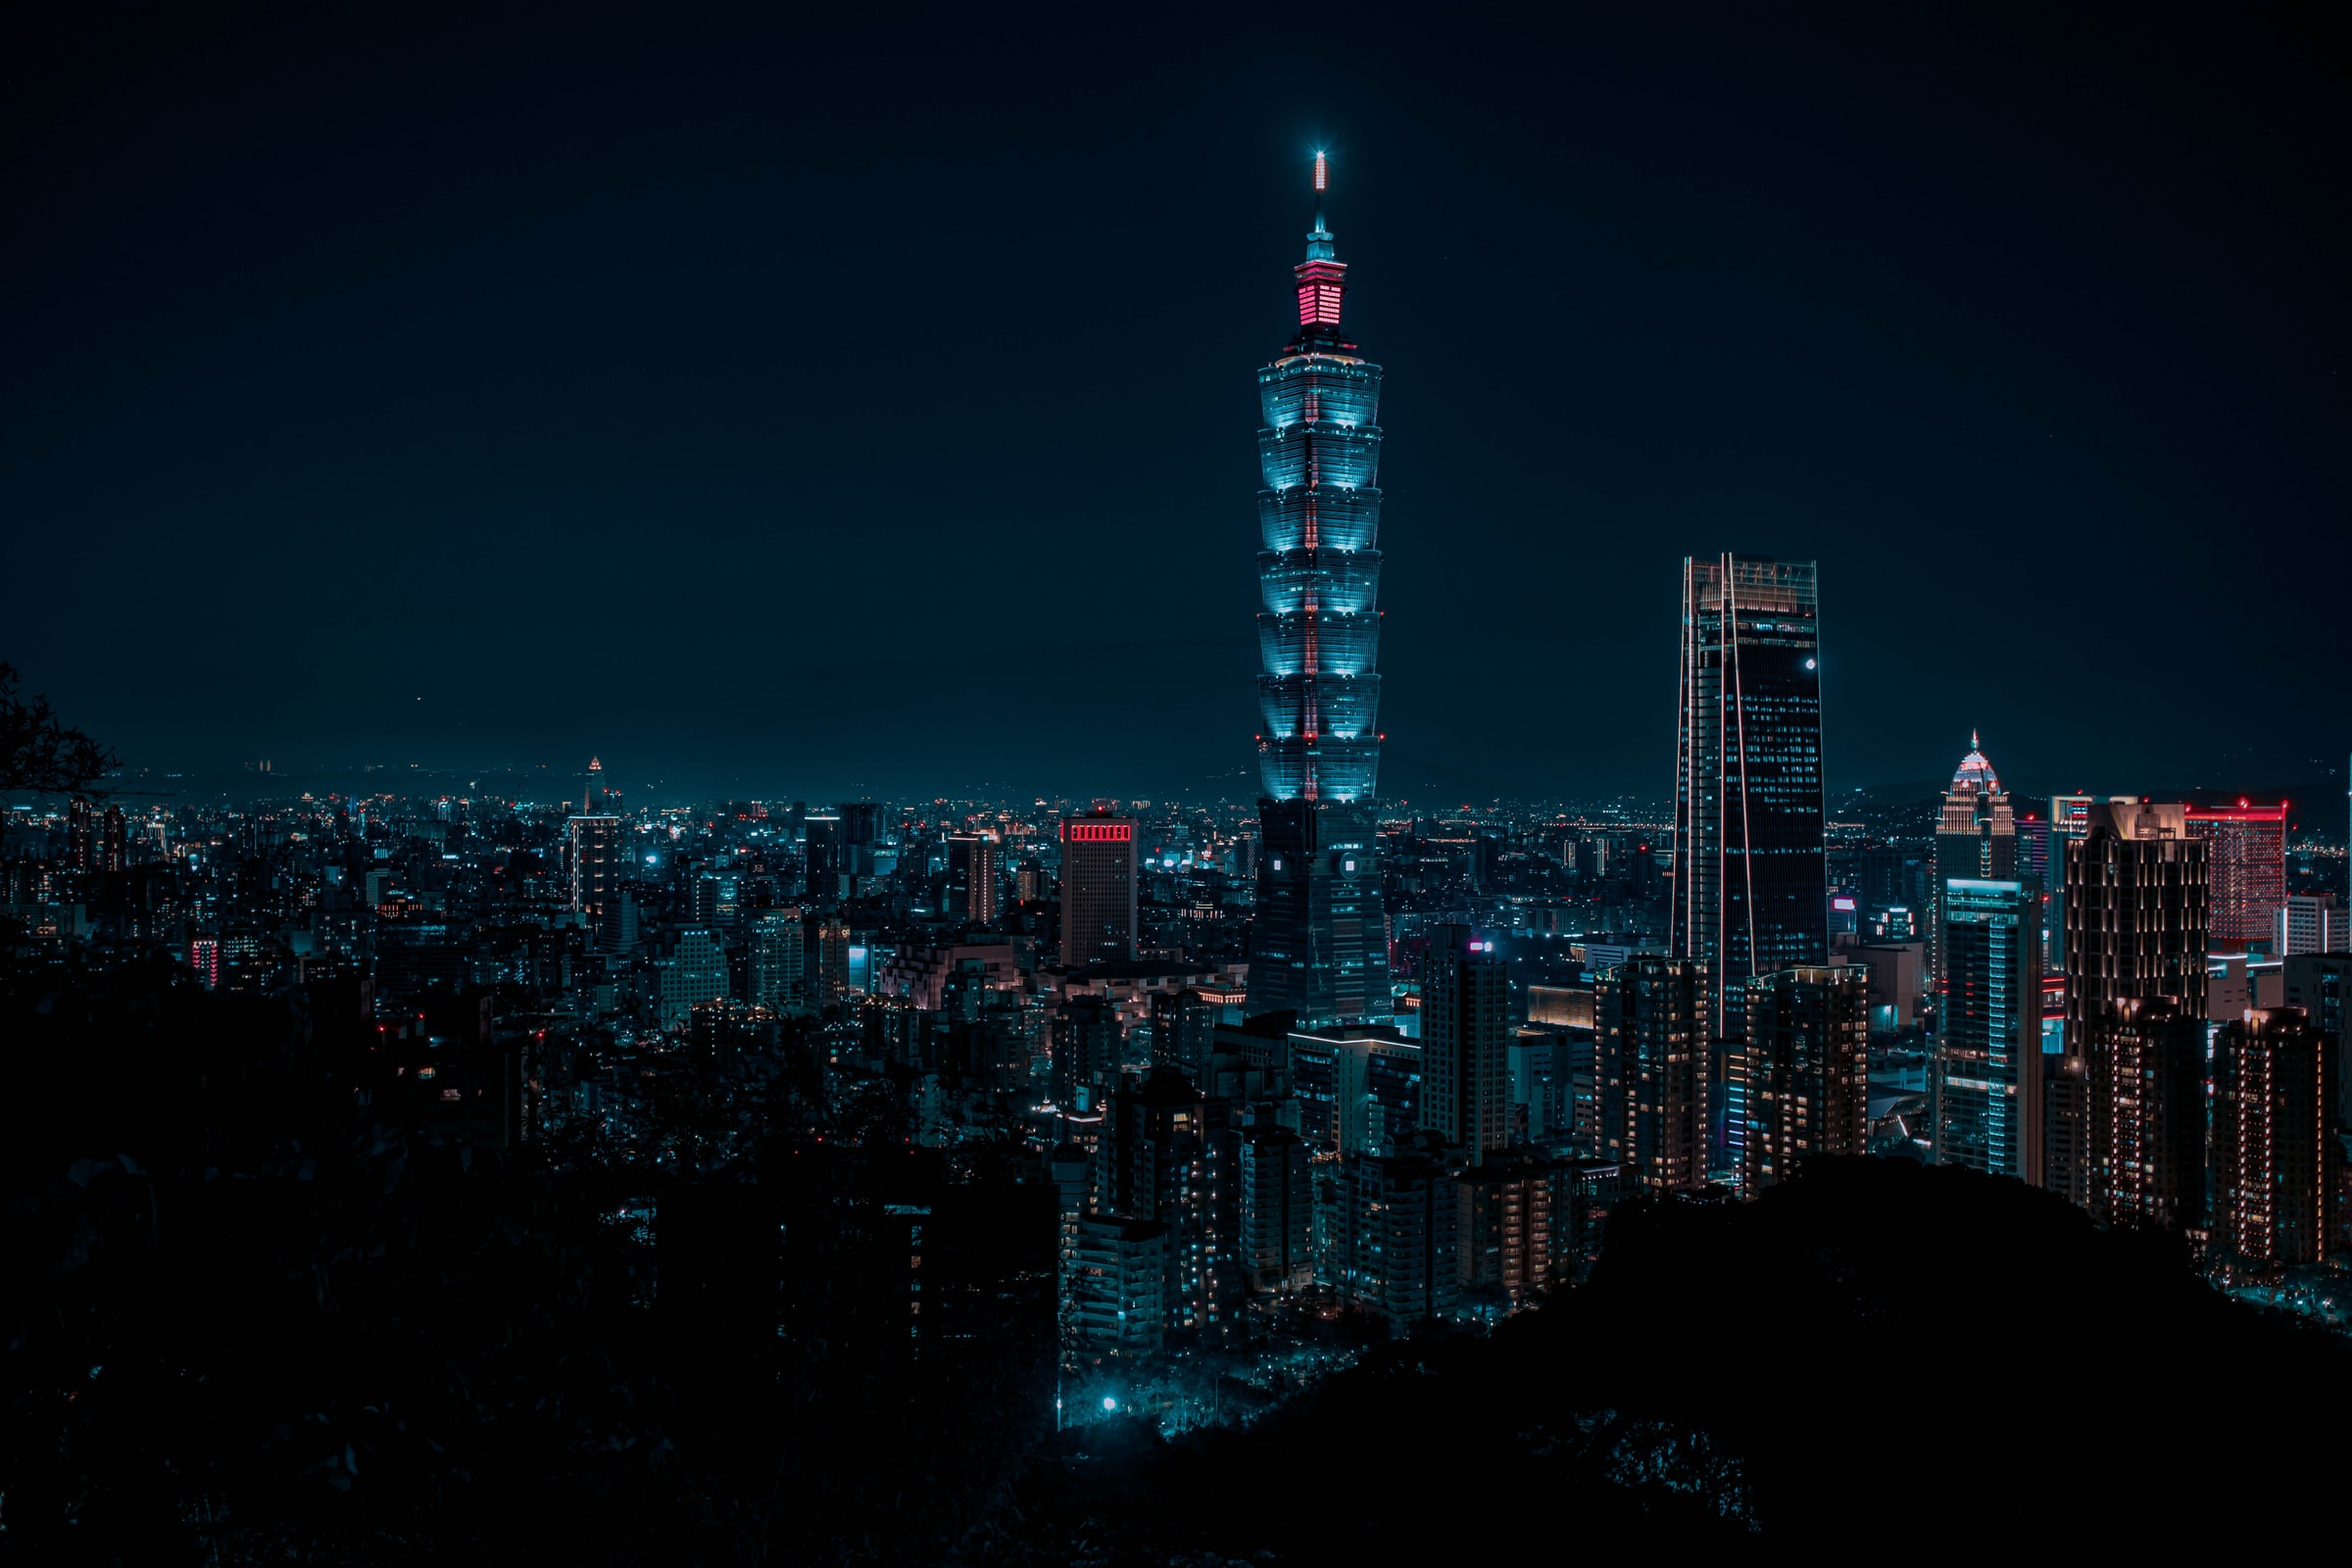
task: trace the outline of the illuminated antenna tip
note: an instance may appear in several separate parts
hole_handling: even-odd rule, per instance
[[[1327,162],[1326,155],[1319,151],[1314,158],[1314,188],[1319,194],[1327,189]]]

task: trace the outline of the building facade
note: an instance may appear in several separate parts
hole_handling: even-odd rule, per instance
[[[2345,952],[2352,932],[2347,931],[2345,911],[2337,907],[2328,896],[2308,895],[2288,895],[2275,919],[2272,952],[2278,957]]]
[[[1467,925],[1440,925],[1431,932],[1423,981],[1420,1125],[1438,1133],[1447,1144],[1464,1150],[1474,1164],[1508,1146],[1510,1136],[1508,972],[1502,957]]]
[[[2339,1041],[2315,1026],[2299,1008],[2249,1009],[2240,1020],[2223,1025],[2215,1048],[2212,1124],[2212,1248],[2233,1267],[2256,1271],[2328,1262],[2340,1250],[2343,1156],[2338,1141]]]
[[[1136,957],[1137,908],[1136,820],[1099,812],[1082,817],[1065,818],[1060,824],[1062,962],[1072,968],[1094,961],[1130,961]]]
[[[1341,1296],[1388,1322],[1399,1336],[1421,1321],[1448,1316],[1459,1297],[1459,1192],[1446,1164],[1417,1152],[1385,1156],[1349,1156],[1341,1162],[1341,1190],[1331,1271]]]
[[[618,817],[606,815],[574,815],[567,821],[567,846],[570,909],[596,922],[615,910],[622,867],[621,822]]]
[[[2194,1231],[2207,1223],[2206,1019],[2165,996],[2105,1003],[2087,1057],[2088,1207],[2104,1221],[2152,1229]]]
[[[1239,1305],[1245,1287],[1238,1254],[1239,1205],[1238,1143],[1226,1100],[1204,1096],[1177,1072],[1156,1068],[1136,1088],[1109,1096],[1098,1167],[1099,1207],[1104,1212],[1162,1225],[1163,1301],[1168,1327],[1215,1339],[1238,1331]]]
[[[669,954],[657,961],[660,1024],[665,1028],[682,1025],[689,1020],[694,1006],[729,996],[730,974],[725,947],[714,932],[691,928],[679,933]]]
[[[1746,988],[1747,1019],[1741,1056],[1743,1114],[1738,1132],[1742,1189],[1751,1195],[1788,1178],[1802,1159],[1817,1155],[1857,1155],[1869,1152],[1869,973],[1862,967],[1842,964],[1797,967],[1752,978]]]
[[[1941,947],[1946,966],[1935,1063],[1933,1125],[1936,1160],[2043,1185],[2045,1164],[2043,1114],[2041,901],[2034,885],[2019,881],[1953,877],[1943,883]]]
[[[2085,807],[2081,836],[2066,843],[2066,1052],[2082,1062],[2081,1192],[2094,1213],[2115,1222],[2183,1230],[2202,1225],[2204,1202],[2204,1022],[2207,999],[2208,843],[2189,834],[2184,807],[2118,799]]]
[[[961,920],[985,926],[998,920],[1002,912],[1003,851],[1001,838],[990,831],[950,835],[948,842],[948,882],[943,912]]]
[[[1341,327],[1347,273],[1322,216],[1327,168],[1317,155],[1315,217],[1304,261],[1294,270],[1299,330],[1274,362],[1260,369],[1259,612],[1260,849],[1250,937],[1250,1012],[1293,1011],[1302,1026],[1367,1021],[1393,1013],[1376,823],[1369,808],[1378,784],[1379,511],[1380,368],[1363,358]]]
[[[1932,892],[1937,907],[1930,913],[1931,976],[1940,992],[1947,970],[1941,944],[1943,885],[1950,879],[2008,881],[2018,879],[2018,827],[2010,799],[1973,733],[1970,750],[1957,769],[1945,797],[1936,838],[1936,871]]]
[[[2065,927],[2069,1054],[2084,1055],[2100,1005],[2123,1000],[2163,995],[2201,1016],[2205,1009],[2208,943],[2207,843],[2190,837],[2182,806],[2120,800],[2088,806],[2082,833],[2065,845]]]
[[[797,907],[760,910],[752,919],[752,1002],[781,1016],[806,1011],[806,935],[801,911]]]
[[[1277,1124],[1247,1128],[1238,1135],[1239,1240],[1237,1260],[1246,1286],[1253,1294],[1285,1293],[1308,1288],[1313,1282],[1312,1202],[1309,1152],[1298,1134]]]
[[[2278,915],[2286,902],[2284,843],[2287,805],[2254,806],[2242,799],[2236,807],[2215,808],[2185,808],[2187,831],[2209,845],[2210,935],[2217,949],[2233,952],[2274,938]]]
[[[1815,565],[1729,555],[1685,561],[1673,866],[1672,953],[1705,964],[1712,989],[1708,1016],[1723,1018],[1727,992],[1754,974],[1828,961],[1828,922],[1822,773],[1817,572]]]
[[[1634,1165],[1639,1187],[1651,1192],[1703,1190],[1709,1181],[1709,1062],[1716,988],[1710,966],[1692,957],[1639,955],[1602,973],[1596,985],[1595,1002],[1602,1159]]]

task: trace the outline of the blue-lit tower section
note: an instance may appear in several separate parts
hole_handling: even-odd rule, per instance
[[[1321,209],[1328,168],[1319,155],[1315,166],[1316,214],[1304,261],[1294,269],[1298,331],[1280,356],[1258,372],[1260,408],[1259,576],[1261,830],[1263,835],[1250,970],[1250,1012],[1296,1011],[1302,1026],[1384,1017],[1393,1013],[1375,818],[1370,807],[1378,779],[1379,511],[1377,419],[1381,373],[1342,332],[1347,265],[1339,261]]]

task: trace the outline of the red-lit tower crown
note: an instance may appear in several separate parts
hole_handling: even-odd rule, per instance
[[[1327,187],[1327,167],[1324,154],[1317,153],[1315,164],[1315,187],[1318,197],[1314,227],[1308,238],[1307,259],[1295,268],[1299,323],[1302,334],[1327,331],[1335,335],[1340,327],[1346,285],[1347,265],[1337,260],[1333,235],[1328,230],[1322,212],[1322,196]]]

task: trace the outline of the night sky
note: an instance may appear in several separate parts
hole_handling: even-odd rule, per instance
[[[0,167],[0,657],[138,765],[209,769],[607,761],[623,781],[809,799],[978,789],[1253,794],[1255,371],[1288,337],[1311,150],[1329,145],[1352,332],[1385,369],[1384,795],[1429,802],[1668,788],[1680,558],[1730,549],[1821,561],[1828,767],[1832,788],[1947,777],[1974,727],[2012,783],[2046,790],[2314,778],[2352,746],[2344,621],[2351,268],[2343,50],[2278,21],[2134,8],[1616,9],[1530,33],[1507,16],[1438,9],[1408,27],[1335,6],[1049,27],[979,8],[943,23],[887,7],[869,31],[678,12],[339,7],[107,13],[61,6],[10,24]]]

